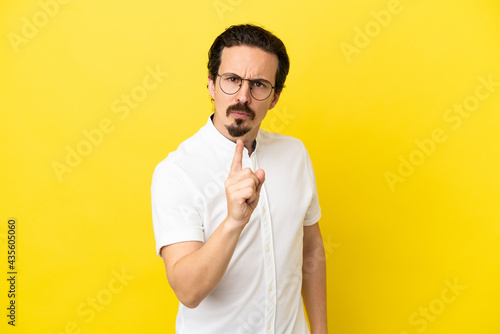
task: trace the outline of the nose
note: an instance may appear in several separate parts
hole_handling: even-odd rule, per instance
[[[251,94],[250,92],[251,86],[250,88],[251,82],[246,79],[242,79],[240,90],[237,92],[237,96],[236,97],[238,101],[242,103],[246,103],[250,102],[251,98]]]

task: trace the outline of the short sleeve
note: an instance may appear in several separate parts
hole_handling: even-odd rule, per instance
[[[200,214],[193,201],[195,190],[191,181],[184,171],[170,161],[169,163],[168,158],[158,165],[153,174],[151,189],[152,213],[153,225],[156,244],[156,252],[161,257],[160,251],[163,246],[185,241],[199,241],[204,242],[204,237],[203,226]]]
[[[306,167],[306,171],[307,175],[306,176],[309,181],[309,185],[313,191],[313,195],[309,206],[304,219],[303,226],[309,226],[313,225],[318,222],[321,217],[321,209],[319,203],[315,176],[311,160],[306,148],[304,146],[304,159],[303,163],[304,163]]]

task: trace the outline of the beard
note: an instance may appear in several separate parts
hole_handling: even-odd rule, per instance
[[[244,124],[246,119],[239,118],[235,118],[235,122],[229,125],[225,126],[228,131],[229,135],[233,137],[240,137],[248,133],[252,128]],[[255,120],[255,112],[246,104],[244,104],[239,102],[236,104],[228,107],[226,111],[226,116],[229,117],[233,111],[243,112],[247,114],[250,120]]]

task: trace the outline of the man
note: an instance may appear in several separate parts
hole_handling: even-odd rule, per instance
[[[289,69],[288,55],[282,41],[263,28],[252,25],[231,26],[215,40],[209,52],[208,89],[214,103],[214,113],[196,134],[184,142],[155,168],[152,184],[152,209],[157,252],[163,258],[169,283],[180,301],[175,332],[184,334],[259,333],[299,334],[309,333],[303,305],[306,309],[313,334],[327,333],[325,261],[323,244],[318,224],[320,212],[313,169],[306,149],[299,140],[261,130],[260,126],[268,111],[277,104]]]

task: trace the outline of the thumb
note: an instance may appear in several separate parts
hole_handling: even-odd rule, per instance
[[[260,192],[262,186],[265,180],[265,171],[261,169],[260,169],[256,171],[255,174],[259,180],[260,182],[258,186],[257,187],[257,192]]]

